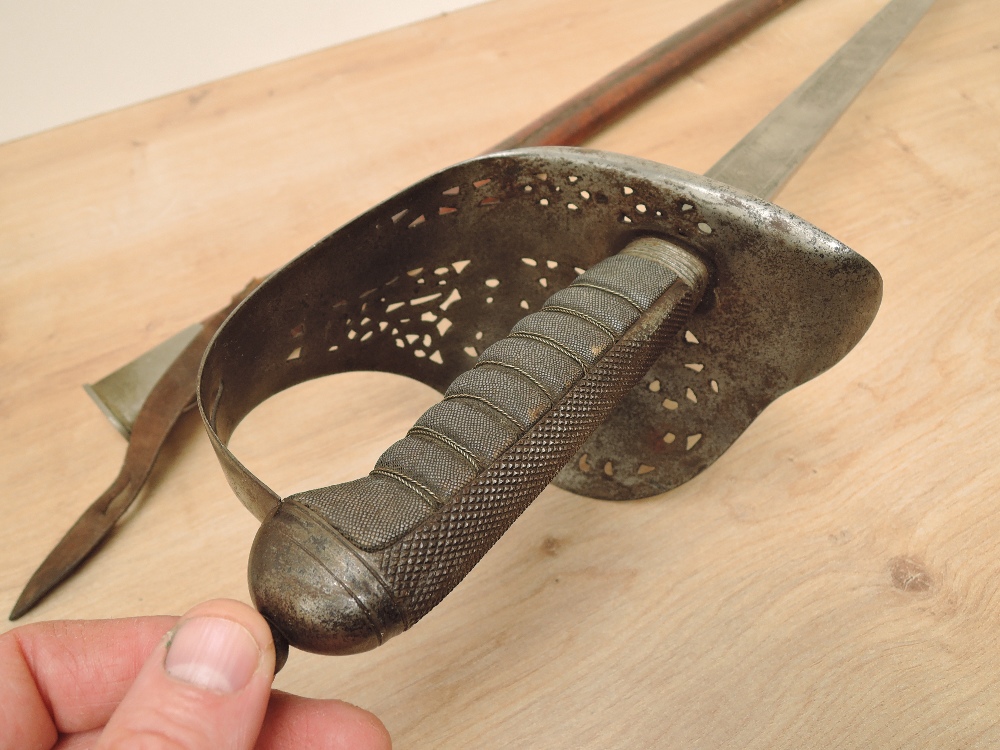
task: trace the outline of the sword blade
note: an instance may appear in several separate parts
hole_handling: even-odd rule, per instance
[[[706,176],[765,199],[771,198],[797,169],[931,6],[934,0],[894,0],[887,5],[712,167],[706,172]]]

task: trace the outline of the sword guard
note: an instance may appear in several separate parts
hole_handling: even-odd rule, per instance
[[[645,498],[679,485],[713,463],[772,399],[832,366],[856,344],[871,323],[881,299],[881,279],[871,264],[836,240],[781,208],[704,177],[622,155],[568,148],[538,148],[502,153],[467,161],[426,179],[345,225],[270,277],[227,321],[206,353],[199,385],[199,405],[227,478],[241,500],[265,523],[254,546],[251,575],[257,602],[295,646],[338,654],[369,648],[416,621],[457,583],[566,461],[555,482],[577,493],[609,499]],[[408,375],[447,394],[402,442],[387,451],[370,477],[282,500],[233,456],[226,444],[242,418],[259,403],[285,387],[335,372],[373,369]],[[546,379],[559,379],[558,360],[510,343],[552,316],[597,275],[628,297],[656,277],[629,272],[638,238],[653,238],[710,269],[702,303],[683,314],[667,314],[673,334],[635,348],[632,371],[607,370],[595,381],[615,394],[579,416],[595,430],[590,437],[576,427],[551,434],[547,470],[528,469],[530,453],[513,460],[503,451],[519,447],[597,371],[586,369],[562,397],[546,391]],[[518,425],[520,438],[480,421],[476,397],[495,403]],[[578,356],[595,340],[565,324],[546,327],[547,335]],[[455,509],[486,478],[499,482],[503,466],[505,492],[480,494],[474,520]],[[613,313],[591,304],[585,315],[623,337]],[[505,374],[513,365],[538,382],[529,387]],[[456,535],[457,517],[475,527],[470,536]],[[454,442],[449,455],[431,429]]]

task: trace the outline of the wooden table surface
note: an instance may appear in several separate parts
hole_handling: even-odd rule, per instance
[[[885,302],[870,332],[840,365],[775,402],[713,467],[670,494],[633,503],[606,503],[549,488],[449,598],[414,629],[369,654],[334,659],[294,653],[276,685],[305,695],[342,697],[378,713],[401,748],[803,748],[974,748],[1000,744],[1000,463],[998,459],[1000,334],[1000,15],[993,0],[939,0],[776,200],[870,258],[885,278]],[[490,3],[0,146],[0,504],[0,606],[8,608],[45,553],[116,473],[126,445],[80,389],[223,303],[250,278],[277,267],[361,211],[438,168],[478,153],[565,97],[718,4],[660,0],[496,0]],[[97,556],[25,620],[179,613],[208,596],[246,599],[245,560],[257,523],[231,494],[194,413],[175,431],[145,495]],[[883,0],[804,0],[590,144],[702,172],[872,15]],[[233,440],[236,454],[281,494],[360,476],[437,396],[426,387],[394,376],[358,373],[310,383],[274,398],[250,417]]]

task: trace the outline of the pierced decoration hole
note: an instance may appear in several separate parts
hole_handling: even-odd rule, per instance
[[[489,297],[487,297],[486,300],[485,300],[487,304],[492,304],[494,300],[495,299],[491,296]]]
[[[447,285],[447,281],[443,279],[440,279],[438,283],[439,286],[443,286]]]
[[[568,177],[568,181],[571,183],[575,183],[579,180],[579,176],[572,175]]]
[[[704,234],[711,234],[713,228],[708,224],[704,222],[700,222],[698,225],[698,229]]]
[[[302,347],[295,347],[287,357],[285,361],[293,361],[298,359],[301,357]]]
[[[580,192],[580,196],[585,200],[586,200],[590,199],[591,195],[588,191],[584,190]]]
[[[568,203],[566,207],[570,210],[578,210],[578,206],[576,204],[572,203]]]
[[[419,284],[425,284],[425,280],[422,278],[421,278],[417,280],[418,285]]]
[[[468,347],[464,347],[464,352],[471,357],[478,357],[478,352],[476,348],[471,346],[466,346]]]
[[[329,353],[330,352],[334,352],[338,350],[340,348],[336,345],[333,345],[328,348]]]
[[[686,398],[693,403],[698,403],[697,395],[695,393],[691,388],[686,388]]]
[[[388,322],[384,321],[380,321],[378,325],[379,329],[380,332],[384,332],[387,328],[388,326]]]
[[[663,408],[672,411],[678,409],[679,404],[675,401],[668,398],[665,398],[662,403]]]
[[[418,340],[419,336],[418,334],[405,334],[405,338],[408,343],[412,345]]]
[[[547,198],[543,198],[539,200],[539,204],[542,206],[548,206],[549,202]]]
[[[657,217],[661,217],[662,215],[662,211],[658,210],[654,213]]]
[[[651,472],[655,470],[655,467],[645,464],[641,464],[638,469],[637,472],[638,475],[643,475]]]
[[[664,443],[669,444],[674,443],[676,439],[676,435],[669,432],[664,435],[662,439]]]
[[[530,185],[525,185],[524,188],[524,192],[531,192],[533,189],[534,188]]]
[[[647,209],[647,207],[643,204],[641,203],[636,205],[636,210],[640,213],[646,213]]]
[[[584,269],[580,267],[574,267],[574,270],[577,275],[581,275],[585,273],[585,269]]]
[[[398,335],[399,332],[398,328],[396,328],[394,327],[391,332],[392,335]]]
[[[439,305],[439,310],[445,311],[453,304],[461,299],[461,295],[457,289],[453,289],[449,295],[444,302]]]
[[[632,223],[632,219],[628,216],[626,215],[622,215],[621,220],[624,223]]]
[[[405,306],[405,302],[396,302],[388,305],[385,312],[392,312],[404,306]]]
[[[698,373],[702,372],[704,368],[704,364],[698,363],[688,363],[684,365],[686,368]]]
[[[696,344],[700,343],[699,339],[689,329],[685,333],[685,340],[689,343]]]
[[[423,345],[426,347],[430,347],[433,342],[432,338],[429,334],[425,334],[422,340]]]
[[[537,261],[531,258],[526,257],[521,259],[524,264],[534,267],[537,266]]]
[[[419,358],[423,358],[427,356],[425,351],[421,349],[415,349],[413,353],[415,357]]]
[[[371,318],[367,317],[364,317],[359,323],[360,326],[364,326],[368,325],[371,321]]]
[[[436,351],[427,358],[429,359],[437,364],[443,364],[443,358],[439,350],[434,350]]]
[[[693,210],[694,206],[693,205],[688,203],[684,203],[681,208],[682,211],[685,212]]]
[[[528,310],[530,306],[529,307],[529,303],[525,300],[521,300],[519,306],[523,309]]]
[[[719,386],[717,381],[713,379],[713,380],[710,381],[710,386],[713,392],[715,393],[719,393]]]
[[[360,339],[361,343],[362,342],[366,341],[372,337],[374,333],[374,331],[368,330]]]
[[[604,464],[603,471],[606,476],[611,477],[614,475],[614,468],[612,463],[613,462],[609,461]]]
[[[658,393],[661,388],[661,383],[658,379],[650,382],[648,386],[649,390],[654,393]]]
[[[408,213],[409,209],[404,209],[395,214],[391,218],[393,223],[398,224],[401,219]]]
[[[396,338],[395,340],[397,347],[401,348],[405,348],[405,342],[400,338]]]
[[[550,269],[554,269],[558,267],[558,262],[551,260],[547,260],[546,262],[546,266]]]
[[[545,277],[541,277],[538,281],[538,282],[543,288],[547,288],[548,284],[547,280]]]
[[[421,305],[434,300],[442,296],[441,291],[436,293],[432,294],[410,300],[410,306],[416,306]]]
[[[539,173],[534,176],[539,180],[541,181],[545,181],[549,178],[548,177],[547,173]]]
[[[442,318],[437,324],[436,327],[439,333],[442,337],[452,326],[452,324],[450,320],[446,318]]]
[[[460,195],[460,186],[454,186],[442,192],[442,195],[451,196]]]
[[[421,225],[426,222],[425,216],[422,214],[412,221],[407,227],[411,229]]]
[[[487,287],[491,288],[495,288],[499,286],[500,282],[499,280],[494,278],[490,278],[484,282]]]
[[[463,261],[458,261],[451,264],[453,269],[455,270],[456,274],[461,274],[464,270],[471,262],[470,260],[461,260]]]
[[[484,206],[496,204],[500,203],[500,198],[490,196],[492,197],[486,197],[481,200],[479,204],[480,206]]]
[[[420,275],[423,271],[423,267],[413,269],[407,272],[407,275],[411,277],[416,277]]]
[[[582,454],[580,458],[578,464],[580,471],[584,473],[589,473],[592,468],[588,461],[589,457],[587,454]]]
[[[477,341],[481,341],[483,337],[483,331],[479,331],[475,334],[475,338]]]
[[[291,329],[290,334],[291,338],[300,338],[304,335],[305,331],[305,323],[301,323]]]
[[[427,311],[422,314],[420,319],[425,322],[433,322],[437,320],[437,315],[431,311]]]
[[[635,192],[634,191],[631,187],[627,186],[623,186],[623,191],[624,195],[631,195]]]
[[[702,438],[702,434],[698,433],[699,434],[688,435],[686,443],[686,450],[690,451]]]
[[[483,187],[491,182],[491,178],[485,178],[473,182],[473,186],[477,188]]]
[[[357,333],[353,330],[349,330],[347,334],[347,336],[349,340],[353,340],[357,337]]]
[[[459,210],[455,207],[445,206],[441,206],[438,210],[438,215],[445,215],[457,212]]]

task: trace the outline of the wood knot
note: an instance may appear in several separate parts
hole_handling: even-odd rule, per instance
[[[893,586],[901,591],[909,593],[922,593],[931,589],[934,582],[932,577],[922,562],[914,558],[899,556],[891,559],[889,563],[889,570]]]
[[[542,553],[548,556],[556,556],[561,548],[562,543],[558,538],[551,536],[547,536],[542,541],[541,548]]]

